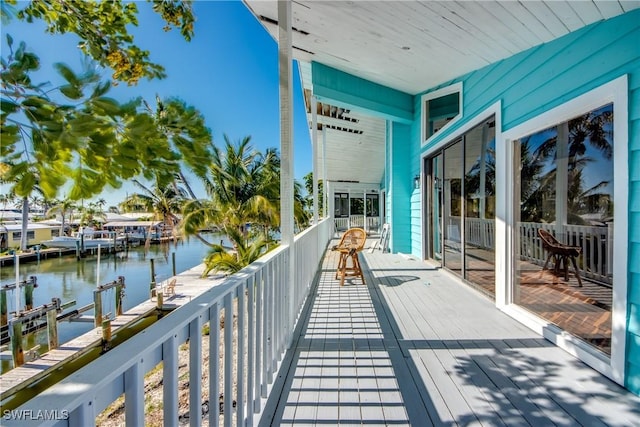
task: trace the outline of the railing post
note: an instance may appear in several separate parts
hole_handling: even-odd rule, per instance
[[[178,350],[177,335],[174,335],[162,344],[163,360],[163,418],[165,425],[174,425],[178,423]]]
[[[144,374],[142,366],[142,360],[138,360],[135,364],[125,371],[124,376],[125,402],[125,417],[126,425],[135,426],[144,426]]]
[[[202,314],[191,321],[189,328],[189,405],[190,425],[193,427],[200,427],[202,419],[202,403],[201,399],[202,381],[202,341],[201,337],[202,329]],[[232,327],[233,319],[231,314],[229,322]],[[215,405],[215,397],[213,401]]]
[[[266,274],[264,280],[264,297],[263,314],[264,318],[263,325],[263,383],[262,396],[267,398],[267,387],[271,382],[272,374],[273,374],[271,361],[273,357],[273,330],[274,308],[272,302],[273,289],[274,283],[272,271],[273,267],[273,262],[265,266]]]
[[[236,399],[237,403],[236,408],[236,423],[237,427],[244,427],[245,409],[244,390],[245,392],[244,375],[244,363],[245,347],[244,343],[245,331],[245,291],[247,282],[245,281],[242,286],[238,287],[237,314],[237,359],[236,363],[237,369],[237,379]]]
[[[247,303],[248,313],[248,317],[247,321],[248,325],[248,335],[247,339],[248,345],[248,359],[247,364],[248,368],[247,377],[247,425],[253,425],[254,401],[254,397],[257,372],[256,367],[256,360],[255,356],[256,352],[256,333],[255,298],[256,275],[253,275],[248,281],[248,299]]]
[[[218,303],[214,303],[209,309],[209,324],[210,328],[209,345],[209,394],[210,398],[209,411],[209,426],[219,426],[220,409],[218,397],[220,392],[219,356],[220,334],[220,311]]]
[[[79,406],[69,413],[69,427],[83,427],[93,425],[95,425],[95,413],[93,401],[89,400],[84,402]]]
[[[224,400],[223,408],[224,418],[224,427],[231,427],[232,423],[233,399],[233,319],[233,312],[232,301],[233,295],[230,293],[224,297],[224,314],[225,318],[224,327],[224,392],[223,396]],[[240,339],[240,334],[237,335]]]

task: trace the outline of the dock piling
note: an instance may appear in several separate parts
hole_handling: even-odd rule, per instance
[[[155,272],[155,268],[154,259],[152,258],[151,257],[150,262],[151,279],[150,286],[150,293],[151,297],[153,297],[155,292],[156,284],[155,277],[156,279]]]
[[[37,280],[36,276],[31,276],[31,280],[26,282],[24,286],[25,286],[25,306],[26,310],[30,310],[33,309],[33,298],[34,288],[37,287]]]
[[[94,325],[96,328],[101,327],[102,323],[102,293],[100,289],[96,289],[94,292]]]
[[[102,323],[102,334],[103,348],[108,345],[111,341],[112,336],[111,321],[110,319],[105,319]]]
[[[48,338],[49,351],[58,347],[59,342],[58,338],[57,321],[57,310],[48,310],[46,315]]]
[[[8,310],[6,290],[2,289],[1,291],[0,289],[0,326],[2,326],[7,325],[8,317]]]
[[[123,276],[119,276],[117,281],[118,285],[116,286],[115,293],[116,315],[118,316],[123,314],[122,299],[124,295],[124,289],[125,285],[124,282],[124,278]]]
[[[12,338],[11,342],[14,367],[22,366],[24,363],[24,354],[22,338],[22,332],[23,326],[22,321],[12,321],[12,325],[11,329],[12,333]]]

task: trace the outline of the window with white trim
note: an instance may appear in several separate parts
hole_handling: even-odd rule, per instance
[[[423,95],[421,99],[422,119],[422,139],[423,143],[427,143],[433,136],[450,126],[462,116],[462,84],[461,82]]]

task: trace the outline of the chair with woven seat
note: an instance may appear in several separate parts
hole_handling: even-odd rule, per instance
[[[568,261],[570,259],[573,266],[576,278],[580,287],[582,287],[582,283],[577,265],[576,258],[581,254],[581,248],[578,246],[573,246],[562,244],[549,232],[543,229],[538,229],[538,234],[541,239],[543,247],[548,253],[548,255],[542,270],[545,270],[551,258],[554,258],[554,270],[557,274],[561,263],[563,265],[565,281],[568,281]]]
[[[366,230],[359,228],[351,228],[344,233],[338,245],[334,246],[332,249],[339,252],[339,260],[335,278],[340,278],[340,285],[343,286],[346,277],[359,277],[365,285],[365,281],[359,261],[358,255],[365,245],[366,239]],[[351,258],[351,263],[348,262]]]

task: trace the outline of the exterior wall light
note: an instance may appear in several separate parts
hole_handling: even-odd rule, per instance
[[[421,182],[420,177],[420,175],[415,175],[413,182],[415,190],[416,189],[420,189]]]

